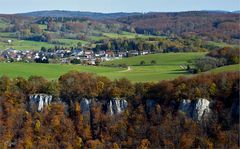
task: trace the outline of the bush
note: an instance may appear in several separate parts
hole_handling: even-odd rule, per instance
[[[123,64],[119,64],[119,67],[126,68],[129,66],[125,63],[121,63]]]
[[[204,72],[218,67],[226,65],[225,64],[225,59],[219,59],[211,57],[206,57],[198,59],[195,62],[195,70],[198,70],[194,72]]]
[[[141,61],[140,64],[141,65],[145,65],[147,63],[145,61]]]
[[[156,63],[155,59],[154,61],[153,59],[151,62],[152,65],[155,65]]]
[[[75,64],[81,64],[81,63],[80,59],[72,59],[70,62],[70,63]]]

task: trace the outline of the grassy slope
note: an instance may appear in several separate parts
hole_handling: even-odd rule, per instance
[[[13,48],[17,50],[40,50],[42,46],[43,47],[50,48],[50,47],[54,47],[54,45],[52,44],[50,44],[46,42],[38,42],[34,41],[20,40],[11,38],[7,38],[9,39],[11,39],[14,41],[10,44],[9,44],[5,42],[0,42],[0,49],[3,50],[7,49],[8,48]],[[6,38],[6,42],[7,40]]]
[[[124,31],[120,34],[114,33],[102,33],[105,37],[112,38],[129,38],[129,39],[138,37],[145,38],[154,37],[165,38],[165,36],[160,36],[146,35],[133,33]]]
[[[5,75],[6,75],[12,78],[15,77],[19,76],[27,78],[32,75],[35,75],[42,76],[48,79],[58,79],[58,77],[70,71],[74,70],[84,72],[97,73],[95,74],[101,75],[103,74],[107,76],[112,74],[110,73],[105,73],[107,72],[111,72],[113,73],[118,71],[122,71],[124,69],[105,67],[83,66],[79,65],[69,65],[53,64],[49,64],[23,63],[0,63],[0,76]]]
[[[127,72],[123,72],[115,75],[115,77],[120,78],[118,77],[125,76],[132,81],[136,82],[137,81],[156,81],[169,79],[173,79],[181,75],[190,76],[186,71],[181,68],[180,69],[180,65],[184,65],[188,64],[188,61],[191,60],[204,56],[206,53],[200,52],[202,53],[171,53],[153,54],[149,55],[139,56],[128,58],[124,58],[124,59],[106,62],[103,63],[103,65],[116,65],[124,63],[131,66],[131,70]],[[144,66],[140,66],[140,63],[143,59],[146,63],[147,64]],[[150,65],[151,60],[156,60],[156,65]]]
[[[32,75],[38,75],[46,77],[48,79],[57,79],[61,75],[71,70],[75,70],[94,73],[98,75],[106,76],[112,79],[116,79],[124,77],[134,82],[144,81],[156,81],[168,79],[173,79],[181,75],[191,76],[179,67],[182,65],[187,64],[187,60],[202,56],[206,53],[169,53],[167,54],[159,54],[134,57],[127,59],[119,60],[122,61],[128,61],[129,64],[135,64],[135,66],[131,66],[130,72],[125,69],[116,68],[108,67],[95,67],[91,66],[71,65],[49,64],[37,64],[15,63],[10,64],[6,63],[0,63],[0,75],[6,74],[11,77],[22,76],[26,78]],[[151,66],[137,66],[139,59],[147,59],[152,60],[154,57],[157,61],[157,65]],[[120,63],[117,59],[114,63]]]
[[[207,72],[219,73],[219,72],[234,71],[240,71],[240,64],[236,64],[234,65],[230,65],[222,67],[217,68],[209,71]]]
[[[239,45],[232,44],[228,44],[223,42],[220,42],[208,41],[208,44],[222,48],[223,47],[239,47]]]
[[[116,79],[124,77],[134,82],[144,81],[157,81],[162,80],[173,79],[177,77],[182,75],[187,76],[192,76],[180,68],[180,65],[186,65],[188,60],[203,56],[206,53],[169,53],[167,54],[159,54],[134,57],[128,59],[118,60],[111,62],[117,64],[123,61],[127,63],[132,65],[130,72],[124,69],[109,67],[104,67],[102,66],[98,67],[90,66],[72,65],[50,64],[37,64],[33,63],[29,64],[25,63],[0,63],[0,75],[7,75],[12,78],[14,77],[21,76],[26,78],[32,75],[37,75],[42,76],[48,79],[56,79],[63,74],[69,72],[67,71],[75,70],[83,72],[87,72],[94,73],[98,75],[109,77],[111,79]],[[214,72],[219,73],[217,72],[230,71],[235,71],[239,70],[240,65],[239,64],[235,65],[232,65],[219,68],[209,71],[209,73]],[[138,61],[142,59],[150,61],[154,58],[157,60],[157,64],[153,66],[149,65],[145,66],[139,66]]]
[[[89,43],[86,41],[74,39],[54,39],[54,41],[58,41],[65,44],[64,46],[67,46],[65,45],[70,46],[77,46],[78,43],[84,44],[82,45]]]
[[[207,53],[201,52],[190,52],[188,53],[169,53],[151,54],[147,55],[139,56],[128,58],[126,58],[119,60],[104,62],[103,65],[116,65],[124,63],[128,65],[137,66],[139,66],[141,61],[145,61],[147,66],[148,65],[149,65],[152,60],[154,60],[156,61],[156,65],[177,65],[186,64],[187,61],[193,59],[204,56]]]

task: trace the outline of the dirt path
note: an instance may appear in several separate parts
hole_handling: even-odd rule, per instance
[[[127,72],[132,70],[130,66],[128,66],[127,70],[119,71],[122,72]]]

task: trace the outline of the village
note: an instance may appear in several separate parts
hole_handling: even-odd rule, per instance
[[[40,51],[32,50],[18,50],[11,48],[9,48],[5,50],[0,50],[0,62],[5,63],[17,62],[34,63],[34,62],[39,63],[51,63],[72,64],[77,64],[94,65],[98,65],[100,62],[116,60],[117,59],[121,59],[125,57],[128,57],[141,55],[145,55],[151,53],[148,51],[142,51],[140,52],[136,50],[132,50],[123,52],[107,50],[105,51],[100,51],[94,52],[93,50],[85,48],[66,48],[68,49],[61,48],[49,49],[43,48],[42,47]]]

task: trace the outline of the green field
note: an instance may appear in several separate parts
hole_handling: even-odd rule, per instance
[[[13,41],[13,42],[9,44],[9,43],[6,42],[7,40],[6,38],[5,41],[0,42],[0,49],[3,50],[4,50],[8,48],[13,48],[17,50],[40,50],[42,46],[43,47],[50,48],[50,47],[54,47],[54,45],[52,44],[50,44],[46,42],[37,42],[35,41],[21,40],[11,38],[7,38],[10,39]]]
[[[95,73],[99,75],[104,75],[108,76],[109,75],[105,72],[111,72],[113,73],[118,72],[124,70],[119,68],[101,67],[88,66],[76,65],[72,65],[52,64],[47,64],[27,63],[0,63],[0,75],[6,75],[12,78],[15,77],[21,76],[22,77],[27,78],[32,75],[42,76],[48,79],[58,79],[58,77],[70,71],[74,70],[78,71],[83,72]]]
[[[129,38],[129,39],[138,37],[145,38],[154,37],[165,38],[165,36],[160,36],[146,35],[133,33],[124,31],[123,32],[119,34],[117,33],[102,33],[105,37],[112,38]]]
[[[124,62],[132,66],[130,70],[125,69],[116,67],[107,67],[101,66],[97,67],[93,66],[71,65],[51,64],[42,64],[30,63],[32,64],[24,63],[0,63],[0,75],[7,75],[12,78],[14,77],[21,76],[26,78],[32,75],[37,75],[42,76],[48,79],[56,79],[63,74],[69,71],[74,70],[85,72],[95,73],[95,74],[108,77],[113,80],[114,79],[122,78],[124,77],[134,82],[138,82],[140,81],[144,82],[149,81],[156,81],[169,79],[173,79],[177,77],[182,75],[187,76],[192,76],[180,67],[188,64],[188,61],[205,55],[205,53],[168,53],[166,54],[158,54],[142,56],[134,57],[126,59],[112,61],[107,63],[114,63],[116,64]],[[140,66],[139,61],[143,59],[146,61],[154,60],[158,61],[156,65],[152,65]]]
[[[10,48],[13,48],[17,50],[40,50],[42,46],[43,47],[50,48],[55,46],[59,44],[54,44],[46,42],[41,42],[25,40],[18,40],[17,38],[13,38],[11,37],[15,34],[5,33],[1,33],[0,31],[0,36],[3,37],[5,37],[0,40],[0,49],[3,50]],[[88,42],[80,40],[68,39],[57,39],[52,41],[56,41],[60,43],[59,45],[62,46],[69,47],[73,46],[77,46],[77,45],[79,42],[83,44],[83,45],[87,43],[89,43]],[[12,43],[7,43],[7,40],[10,39],[12,40]],[[10,35],[10,38],[6,38],[9,37]]]
[[[3,20],[0,18],[0,28],[4,28],[7,27],[8,24]]]
[[[109,38],[134,38],[138,35],[137,34],[131,33],[124,33],[120,34],[114,33],[103,33],[103,35]]]
[[[222,72],[224,72],[229,71],[227,72],[236,71],[240,71],[240,64],[236,64],[234,65],[230,65],[221,67],[208,71],[209,72],[217,73]]]
[[[56,39],[53,41],[57,41],[65,45],[66,46],[77,46],[78,43],[84,44],[82,45],[89,43],[86,41],[74,39]]]
[[[125,63],[125,64],[133,66],[139,66],[141,61],[145,61],[146,65],[150,65],[150,63],[153,59],[154,60],[156,61],[156,65],[162,66],[173,65],[177,65],[177,66],[186,64],[189,60],[195,59],[201,57],[202,57],[207,53],[203,52],[188,52],[186,53],[168,53],[152,54],[140,56],[137,56],[128,58],[124,58],[119,60],[104,62],[103,65],[116,65]]]
[[[223,42],[219,42],[209,41],[207,42],[210,46],[211,45],[222,48],[223,47],[239,47],[239,45],[235,44],[228,44]]]

